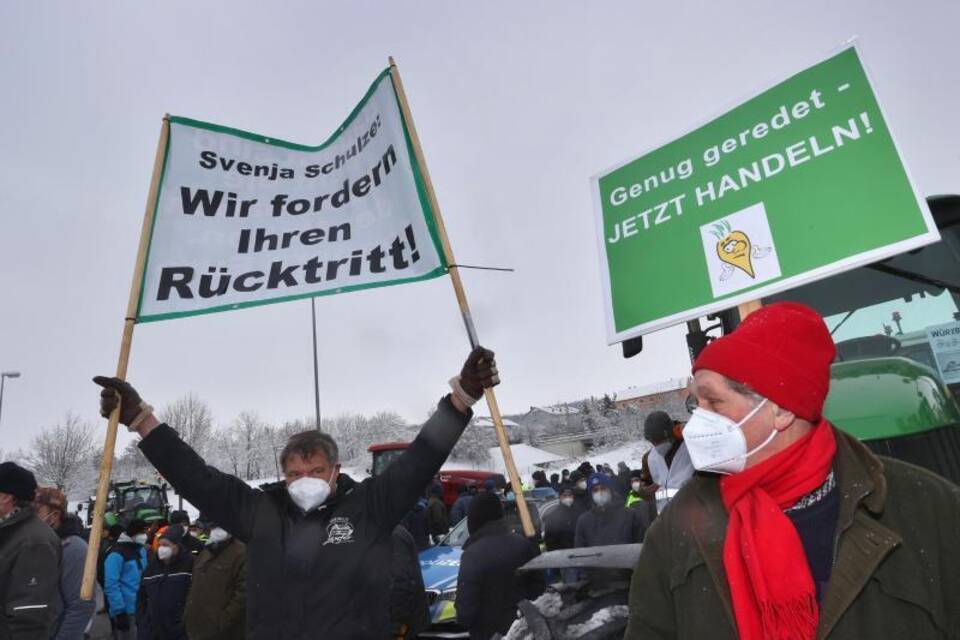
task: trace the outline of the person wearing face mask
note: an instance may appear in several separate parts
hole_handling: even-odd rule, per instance
[[[33,473],[13,462],[2,462],[0,466],[0,638],[48,638],[54,621],[60,575],[61,543],[56,534],[37,514],[32,504],[38,486]]]
[[[183,546],[192,554],[196,557],[205,547],[204,543],[196,537],[191,534],[189,516],[186,511],[180,510],[175,510],[170,513],[169,521],[171,525],[179,525],[186,531],[183,541]]]
[[[135,617],[137,610],[137,596],[142,575],[147,565],[148,524],[140,519],[134,519],[129,524],[125,532],[121,533],[108,552],[104,561],[104,593],[114,637],[120,640],[132,640],[136,637]]]
[[[632,579],[627,640],[675,638],[717,640],[891,638],[956,638],[960,623],[960,488],[927,470],[874,454],[856,439],[835,428],[822,414],[836,350],[824,320],[813,310],[795,303],[776,303],[752,313],[734,332],[711,343],[694,362],[691,390],[699,403],[683,433],[694,465],[702,472],[683,488],[648,537]]]
[[[60,572],[59,596],[54,603],[52,615],[53,622],[48,637],[57,640],[81,640],[94,613],[95,604],[94,600],[81,600],[80,591],[87,548],[87,542],[81,537],[82,525],[75,514],[67,514],[67,499],[65,494],[56,487],[37,487],[33,504],[37,516],[52,528],[60,538],[62,549],[62,558]]]
[[[639,514],[634,510],[626,508],[621,500],[615,498],[615,481],[610,475],[595,472],[588,480],[588,491],[594,506],[578,518],[575,531],[575,547],[586,547],[638,543],[644,541],[645,525]]]
[[[184,617],[188,593],[191,585],[194,557],[183,544],[186,530],[183,526],[170,524],[159,536],[156,556],[151,559],[142,577],[137,599],[137,640],[187,640],[187,635]]]
[[[205,547],[195,559],[185,613],[185,623],[188,637],[192,640],[245,640],[246,546],[214,522],[208,522],[209,530]]]
[[[575,547],[575,531],[578,518],[583,512],[575,497],[575,487],[569,483],[560,485],[558,504],[548,512],[544,520],[544,543],[546,551],[569,549]],[[576,581],[578,573],[575,569],[563,569],[560,573],[563,582],[572,582]]]
[[[469,630],[470,640],[488,640],[496,634],[506,634],[516,617],[518,602],[523,599],[533,600],[544,591],[543,575],[535,570],[518,575],[517,570],[540,553],[536,543],[512,531],[504,519],[503,502],[493,494],[485,493],[477,497],[471,504],[467,520],[469,537],[464,544],[458,574],[455,606],[458,623]]]
[[[246,632],[248,638],[293,640],[322,637],[349,640],[381,637],[389,625],[391,533],[441,467],[473,415],[470,406],[483,397],[483,389],[499,383],[493,352],[478,346],[467,358],[459,375],[450,380],[452,393],[445,396],[413,442],[381,475],[358,482],[340,472],[338,445],[329,435],[313,430],[290,437],[278,460],[285,480],[258,491],[239,479],[208,466],[169,426],[160,423],[132,385],[116,378],[96,377],[95,382],[101,386],[101,414],[107,416],[120,403],[120,421],[141,435],[140,450],[177,492],[247,545],[247,587]]]

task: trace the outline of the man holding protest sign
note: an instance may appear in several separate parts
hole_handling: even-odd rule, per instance
[[[483,396],[483,389],[499,383],[493,352],[479,347],[470,353],[458,378],[451,381],[453,392],[439,402],[438,408],[400,458],[381,475],[358,482],[341,473],[336,442],[318,430],[293,435],[280,455],[285,480],[262,491],[249,487],[244,481],[210,467],[167,425],[161,424],[131,385],[119,379],[99,376],[93,380],[102,387],[101,414],[108,417],[120,401],[120,421],[143,438],[139,446],[148,459],[179,493],[248,546],[247,626],[249,638],[335,638],[340,639],[383,638],[389,626],[388,613],[392,530],[441,467],[472,416],[471,405]]]

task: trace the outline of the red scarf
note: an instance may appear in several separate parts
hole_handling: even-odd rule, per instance
[[[733,607],[741,640],[811,640],[815,638],[819,612],[814,583],[800,538],[794,526],[783,511],[822,485],[829,474],[836,450],[835,436],[830,424],[823,419],[811,432],[785,450],[766,460],[737,474],[726,476],[720,480],[721,496],[730,516],[722,555],[732,597]]]

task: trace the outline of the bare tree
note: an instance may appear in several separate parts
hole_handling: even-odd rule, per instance
[[[27,463],[32,468],[40,483],[56,485],[68,494],[77,488],[76,484],[94,454],[93,427],[88,423],[84,422],[76,415],[68,412],[62,423],[46,429],[32,439],[27,456]]]
[[[159,415],[160,420],[174,428],[179,434],[182,440],[202,455],[210,441],[213,431],[211,412],[208,405],[196,395],[191,392],[164,407]]]

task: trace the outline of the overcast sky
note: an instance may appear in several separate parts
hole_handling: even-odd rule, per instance
[[[0,370],[20,370],[24,376],[6,383],[0,427],[0,449],[15,449],[70,410],[99,421],[93,374],[113,374],[157,137],[165,111],[307,144],[319,144],[339,125],[392,54],[399,65],[458,262],[515,268],[515,273],[467,272],[464,277],[482,342],[497,351],[502,377],[497,396],[505,413],[680,376],[690,369],[681,333],[676,328],[647,337],[644,355],[627,361],[605,338],[589,176],[701,122],[750,92],[825,55],[857,34],[892,128],[922,193],[960,193],[960,73],[956,34],[960,4],[952,2],[606,2],[348,2],[242,2],[88,3],[9,1],[0,5]],[[313,414],[309,301],[295,302],[137,326],[128,377],[157,408],[191,390],[209,402],[219,423],[250,409],[275,422]],[[421,421],[469,350],[448,278],[317,299],[323,413],[395,410],[411,421]]]

